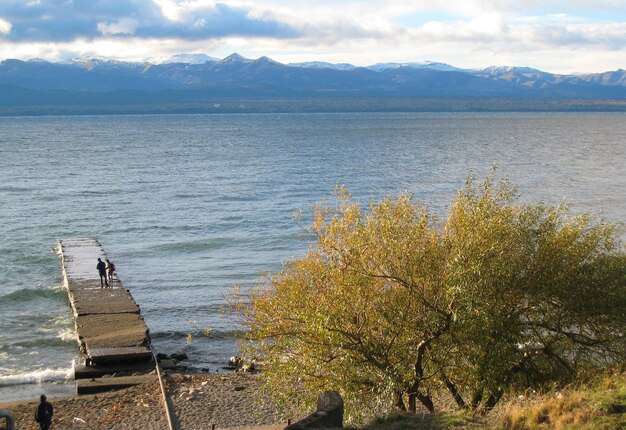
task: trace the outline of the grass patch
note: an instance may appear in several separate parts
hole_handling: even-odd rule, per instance
[[[417,429],[422,430],[455,430],[468,429],[477,430],[482,428],[480,420],[459,414],[412,415],[397,413],[393,413],[386,417],[377,419],[363,427],[356,428],[352,427],[348,427],[349,430],[413,430]]]
[[[411,415],[395,413],[383,418],[379,418],[362,427],[351,427],[352,430],[526,430],[611,430],[626,429],[626,372],[622,370],[593,375],[581,375],[577,382],[564,388],[542,393],[534,393],[513,398],[503,402],[486,417],[461,412],[430,415]]]
[[[496,411],[497,419],[493,428],[500,428],[508,430],[541,430],[545,429],[568,430],[607,430],[626,429],[626,372],[614,372],[587,379],[560,390],[538,395],[525,396],[505,403]]]

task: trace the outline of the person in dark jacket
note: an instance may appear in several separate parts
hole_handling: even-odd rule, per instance
[[[99,272],[100,279],[102,288],[105,284],[108,288],[106,265],[101,259],[102,258],[98,258],[98,262],[96,267]]]
[[[39,425],[41,430],[48,430],[51,424],[53,413],[53,406],[47,400],[46,396],[43,393],[40,397],[40,403],[37,408],[35,416],[35,420]]]

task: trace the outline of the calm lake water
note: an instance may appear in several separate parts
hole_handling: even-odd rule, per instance
[[[346,184],[354,196],[364,202],[407,191],[441,214],[470,173],[483,178],[495,162],[500,177],[509,177],[526,199],[571,203],[573,211],[591,210],[614,222],[626,221],[626,114],[469,114],[285,114],[0,118],[0,401],[66,391],[77,348],[66,293],[62,287],[60,261],[52,250],[58,237],[97,237],[115,264],[120,277],[141,306],[157,352],[186,352],[191,367],[217,370],[236,350],[233,338],[237,328],[231,316],[219,312],[234,285],[246,288],[262,281],[283,262],[304,253],[310,239],[293,218],[294,211],[303,210],[305,225],[314,204],[332,196],[336,183]]]

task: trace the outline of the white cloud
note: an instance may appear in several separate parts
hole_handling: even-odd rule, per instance
[[[0,57],[21,57],[19,53],[36,52],[33,56],[51,58],[73,52],[135,60],[185,52],[204,52],[209,55],[223,57],[235,51],[250,57],[268,55],[282,62],[317,60],[365,65],[385,61],[415,61],[427,59],[445,62],[462,67],[482,67],[493,64],[526,65],[555,72],[606,70],[626,66],[626,0],[557,0],[547,3],[543,0],[412,0],[272,0],[121,0],[113,3],[93,2],[95,12],[82,21],[74,9],[68,10],[67,22],[58,23],[66,15],[58,12],[55,19],[35,21],[27,26],[4,12],[0,3]],[[50,15],[55,13],[50,0],[40,0]],[[41,31],[35,42],[30,31],[31,27]]]
[[[160,8],[162,13],[164,17],[172,21],[181,22],[185,21],[185,14],[187,7],[185,7],[185,3],[179,4],[179,2],[172,0],[153,0]]]
[[[136,20],[132,19],[122,19],[115,22],[108,23],[104,22],[97,23],[97,28],[99,32],[103,35],[107,36],[114,35],[133,35],[135,32],[139,24]]]
[[[0,18],[0,34],[6,34],[10,33],[12,28],[12,24],[8,21],[4,20],[5,19]]]
[[[621,23],[589,24],[583,24],[571,26],[569,27],[572,33],[579,35],[590,43],[595,44],[608,46],[614,49],[623,49],[626,45],[626,22]]]
[[[431,21],[424,24],[416,33],[429,38],[433,38],[441,40],[485,40],[486,38],[499,37],[507,32],[508,28],[501,16],[493,12],[488,14],[480,15],[473,19],[465,21],[461,20],[454,22]]]

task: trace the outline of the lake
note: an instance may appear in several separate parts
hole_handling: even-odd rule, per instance
[[[234,285],[244,289],[264,281],[286,261],[305,252],[311,239],[306,230],[313,205],[327,198],[332,201],[335,184],[346,184],[354,197],[364,202],[407,191],[441,215],[470,174],[483,178],[497,162],[497,177],[508,177],[526,200],[542,200],[552,203],[569,202],[574,212],[591,211],[615,223],[626,220],[626,113],[333,113],[329,114],[269,114],[48,117],[0,118],[0,379],[0,401],[36,397],[40,392],[67,393],[77,347],[59,259],[53,251],[57,238],[97,237],[116,266],[120,278],[141,306],[157,352],[183,352],[189,355],[189,367],[218,371],[236,351],[234,336],[238,331],[232,315],[221,311]],[[293,218],[295,210],[304,212],[300,223]]]

